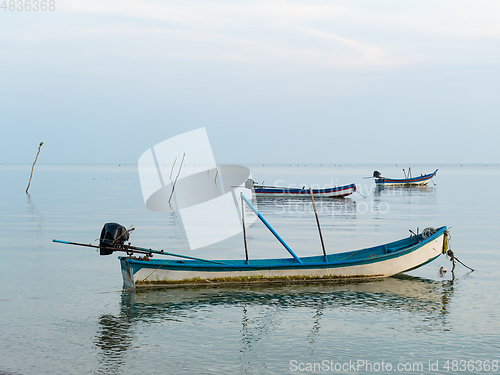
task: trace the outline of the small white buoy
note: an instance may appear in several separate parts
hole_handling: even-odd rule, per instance
[[[440,266],[439,271],[440,275],[442,276],[448,271],[443,267],[445,266]]]

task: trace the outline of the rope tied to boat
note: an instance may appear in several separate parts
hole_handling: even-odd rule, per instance
[[[367,198],[367,197],[360,193],[358,189],[356,189],[356,191],[361,197],[366,198]]]
[[[457,258],[455,256],[452,250],[450,249],[448,249],[446,253],[446,254],[450,259],[450,260],[452,263],[453,264],[452,271],[453,272],[455,268],[455,261],[456,261],[472,271],[474,271],[474,269],[468,266],[462,262]]]
[[[454,254],[454,253],[449,245],[449,243],[451,239],[451,235],[449,231],[450,230],[445,230],[444,235],[443,249],[443,253],[450,258],[450,260],[452,263],[452,273],[454,270],[457,262],[461,264],[472,271],[474,271],[474,269],[468,266],[459,260]]]

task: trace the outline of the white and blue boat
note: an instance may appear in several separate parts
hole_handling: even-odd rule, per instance
[[[128,255],[120,258],[124,288],[128,289],[140,286],[162,285],[167,286],[202,283],[242,283],[265,282],[285,282],[299,280],[318,280],[356,278],[377,278],[390,276],[417,268],[434,260],[447,250],[447,227],[427,228],[420,234],[411,232],[409,237],[385,244],[353,251],[327,255],[323,245],[323,255],[304,257],[298,257],[262,216],[246,197],[242,193],[241,197],[290,254],[292,258],[260,259],[249,259],[245,240],[246,260],[209,260],[171,253],[163,250],[155,250],[133,246],[128,243],[130,230],[116,223],[107,223],[102,229],[99,246],[56,240],[54,242],[98,248],[101,255],[109,255],[116,251],[124,252]],[[182,259],[152,259],[153,253]],[[145,255],[142,257],[135,257],[137,253]]]
[[[304,197],[309,198],[311,194],[310,189],[305,187],[301,188],[291,188],[271,186],[261,185],[255,184],[252,190],[256,197]],[[344,197],[353,194],[356,190],[356,185],[353,183],[348,185],[319,189],[312,189],[312,193],[315,198],[323,198]]]
[[[407,176],[405,172],[405,178],[401,179],[389,178],[381,176],[380,172],[374,170],[373,177],[375,180],[375,184],[378,186],[392,186],[401,185],[405,186],[418,185],[424,185],[428,184],[431,179],[436,176],[438,169],[435,170],[435,171],[429,174],[421,175],[417,177],[411,177],[411,171],[410,169]]]
[[[155,259],[141,260],[130,257],[120,257],[122,274],[125,288],[156,285],[174,286],[179,284],[202,283],[237,283],[267,281],[283,282],[304,279],[304,280],[346,278],[373,278],[386,277],[418,268],[434,260],[446,251],[446,227],[435,229],[433,234],[426,238],[421,234],[386,244],[354,251],[335,254],[296,258],[241,260],[220,260],[208,262],[203,260],[165,260]]]

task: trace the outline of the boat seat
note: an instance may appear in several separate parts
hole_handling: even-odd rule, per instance
[[[384,252],[387,254],[392,253],[399,250],[399,247],[389,247],[386,245],[384,245]]]

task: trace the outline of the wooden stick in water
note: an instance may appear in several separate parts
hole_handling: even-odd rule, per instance
[[[38,150],[34,163],[33,163],[30,177],[28,185],[26,189],[26,194],[28,194],[28,190],[30,186],[33,174],[35,164],[37,161],[41,148],[41,147],[43,144],[43,142],[42,141],[39,145]]]
[[[169,178],[171,180],[173,169],[174,171],[174,167],[177,159],[176,157],[172,166],[171,171]]]
[[[327,256],[324,243],[320,226],[319,219],[316,208],[314,198],[313,192],[312,188],[310,188],[310,192],[312,200],[314,210],[317,224],[319,232],[321,242],[324,256],[325,261],[327,260]]]
[[[172,189],[168,202],[170,204],[171,199],[173,195],[176,183],[179,176],[180,175],[184,160],[185,154],[186,153],[183,153],[183,157],[180,165],[178,173],[173,184]]]

